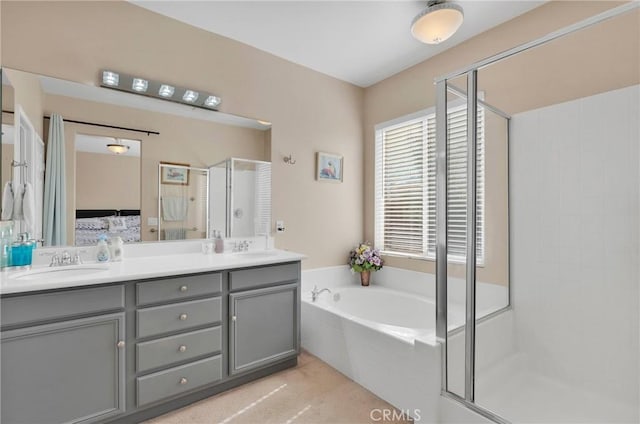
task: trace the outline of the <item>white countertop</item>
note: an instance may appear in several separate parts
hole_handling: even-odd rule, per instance
[[[24,293],[35,291],[88,286],[107,283],[135,280],[232,269],[297,261],[304,259],[305,255],[281,250],[274,249],[265,251],[254,251],[246,253],[224,254],[217,254],[187,253],[126,258],[121,262],[112,262],[105,264],[109,269],[97,271],[87,275],[65,276],[58,275],[54,272],[50,274],[42,274],[35,279],[27,279],[15,278],[29,271],[13,270],[0,273],[0,294]],[[47,265],[34,266],[32,270],[47,269]]]

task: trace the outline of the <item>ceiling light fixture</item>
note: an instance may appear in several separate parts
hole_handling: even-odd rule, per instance
[[[100,86],[102,87],[169,101],[195,107],[216,111],[222,102],[222,98],[212,93],[174,85],[122,73],[111,70],[102,70],[101,75]]]
[[[121,140],[117,138],[114,138],[115,143],[111,143],[107,144],[107,147],[109,151],[118,155],[122,154],[126,152],[130,149],[130,146],[123,144]]]
[[[459,28],[463,24],[464,15],[462,7],[457,4],[442,0],[429,0],[427,7],[414,18],[411,25],[411,32],[414,37],[423,43],[432,44],[438,44],[450,38]]]

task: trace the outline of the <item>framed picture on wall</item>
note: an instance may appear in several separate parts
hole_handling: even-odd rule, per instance
[[[318,181],[331,182],[343,182],[343,156],[324,152],[317,152],[317,169],[316,178]]]
[[[161,184],[189,185],[189,164],[166,162],[160,162],[161,166]]]

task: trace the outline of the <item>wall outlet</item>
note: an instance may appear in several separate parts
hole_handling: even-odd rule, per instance
[[[277,233],[281,233],[285,231],[284,221],[280,220],[277,220],[276,223],[276,231]]]

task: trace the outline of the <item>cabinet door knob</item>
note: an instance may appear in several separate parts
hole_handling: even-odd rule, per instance
[[[183,321],[187,320],[188,316],[186,313],[183,313],[179,315],[179,319]]]
[[[188,290],[188,286],[186,285],[182,285],[179,290],[182,292],[187,292]]]
[[[186,378],[182,377],[179,382],[180,382],[181,385],[184,385],[188,383],[188,380]]]
[[[234,314],[231,318],[233,322],[234,320],[234,323],[237,319],[237,318]]]
[[[181,352],[185,352],[187,349],[186,345],[182,345],[179,347],[179,351]]]
[[[125,345],[125,341],[118,341],[117,346],[119,348],[123,348]]]

